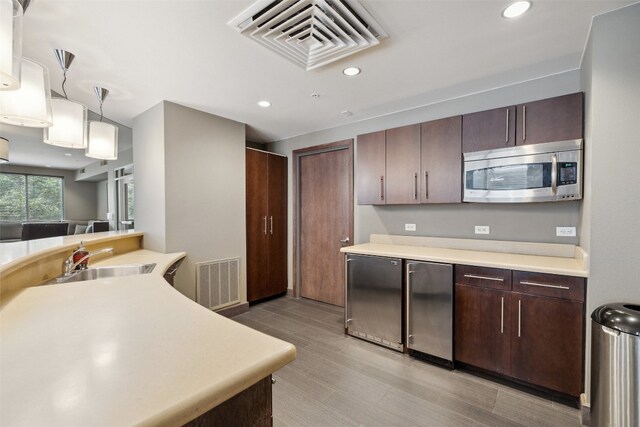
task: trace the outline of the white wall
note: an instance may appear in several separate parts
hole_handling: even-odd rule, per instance
[[[106,220],[108,219],[108,202],[109,196],[108,187],[109,181],[105,179],[104,181],[100,181],[95,184],[96,188],[97,208],[96,217],[97,219]]]
[[[245,125],[173,103],[165,101],[135,118],[134,123],[134,171],[136,190],[136,230],[145,232],[144,243],[145,248],[163,252],[187,251],[187,256],[175,279],[175,288],[190,298],[195,299],[195,263],[237,257],[241,259],[241,301],[246,302],[246,283],[245,166]]]
[[[555,236],[555,226],[580,226],[579,214],[580,202],[563,202],[559,203],[515,204],[458,204],[403,206],[355,206],[354,213],[355,243],[367,242],[371,233],[392,234],[408,234],[424,236],[441,236],[463,238],[476,238],[473,225],[490,225],[491,235],[481,237],[490,239],[560,243],[579,243],[578,238],[559,238]],[[572,93],[580,91],[580,71],[576,70],[443,101],[417,108],[283,140],[269,144],[269,150],[289,156],[289,218],[293,218],[292,175],[292,150],[352,138],[365,133],[462,114]],[[293,287],[292,261],[293,255],[293,239],[292,222],[290,219],[288,248],[289,264],[289,288]],[[417,223],[417,233],[406,233],[403,228],[406,222]],[[357,183],[357,165],[353,171]]]
[[[246,277],[245,152],[245,125],[237,122],[165,101],[165,140],[166,252],[186,251],[188,255],[175,280],[176,289],[192,299],[196,299],[195,282],[195,263],[199,262],[239,257],[241,261],[240,276],[241,301],[246,301]],[[136,194],[143,190],[136,181]],[[136,163],[136,180],[138,176]]]
[[[133,151],[135,190],[134,208],[135,212],[135,230],[145,231],[144,241],[144,248],[164,253],[166,249],[166,183],[165,178],[164,103],[163,101],[135,118],[133,124]]]
[[[640,303],[640,264],[637,259],[640,248],[640,195],[634,174],[640,155],[640,134],[638,130],[640,115],[640,3],[594,18],[582,66],[583,87],[589,100],[586,108],[588,121],[586,141],[591,150],[587,152],[588,168],[588,196],[583,207],[582,216],[583,230],[582,234],[583,246],[590,248],[590,271],[587,292],[587,394],[590,386],[590,313],[597,307],[605,303],[622,302]]]

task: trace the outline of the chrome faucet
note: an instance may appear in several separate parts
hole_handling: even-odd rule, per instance
[[[81,259],[74,263],[73,260],[73,256],[78,252],[85,249],[82,247],[72,253],[65,261],[63,266],[64,268],[64,276],[68,276],[72,274],[76,267],[92,256],[104,253],[109,253],[113,254],[113,248],[108,248],[102,249],[98,251],[89,253],[81,258]]]

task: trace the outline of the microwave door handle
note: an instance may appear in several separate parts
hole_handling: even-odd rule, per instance
[[[551,181],[551,186],[552,192],[555,196],[557,193],[557,154],[553,154],[552,160]]]

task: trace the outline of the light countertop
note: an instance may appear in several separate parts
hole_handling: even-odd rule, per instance
[[[0,362],[0,425],[12,426],[149,425],[180,425],[204,413],[295,359],[296,351],[293,345],[253,330],[214,313],[183,296],[164,281],[159,274],[152,274],[28,288],[17,292],[0,308],[0,340],[2,347]]]
[[[534,255],[523,254],[447,248],[375,243],[366,243],[342,248],[340,252],[347,253],[393,257],[414,260],[499,268],[582,277],[588,277],[588,272],[584,265],[584,260],[576,257],[571,258],[567,257]]]
[[[139,264],[156,263],[153,273],[158,273],[162,275],[166,272],[169,267],[177,261],[186,256],[186,252],[181,252],[165,254],[143,249],[141,249],[134,251],[125,253],[104,258],[99,261],[93,262],[89,261],[89,267],[120,266],[118,265]]]

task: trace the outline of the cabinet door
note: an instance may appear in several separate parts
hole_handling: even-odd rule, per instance
[[[508,147],[515,145],[515,136],[516,112],[514,106],[512,106],[463,115],[462,149],[464,153]]]
[[[420,182],[419,178],[420,170],[420,124],[413,125],[392,129],[386,131],[386,204],[416,204],[420,202],[419,196],[420,192]]]
[[[268,249],[265,254],[268,258],[268,281],[266,285],[268,296],[280,294],[287,291],[287,169],[288,165],[286,157],[275,155],[268,155]]]
[[[510,303],[509,292],[458,284],[455,284],[455,360],[480,368],[506,375],[510,373],[510,336],[509,332],[510,316],[509,307]]]
[[[386,204],[385,195],[385,166],[386,162],[385,131],[380,131],[363,135],[357,136],[357,190],[358,204],[363,205],[382,205]]]
[[[248,301],[254,301],[268,296],[266,286],[267,282],[268,260],[267,256],[268,206],[268,154],[254,150],[246,149],[246,240],[247,262],[247,295]]]
[[[421,171],[420,176],[421,184],[420,199],[421,203],[462,203],[462,185],[461,181],[462,171],[461,139],[462,131],[462,116],[458,116],[424,123],[421,126]]]
[[[583,354],[583,304],[575,301],[516,293],[511,294],[511,376],[541,386],[576,397],[582,392]]]
[[[520,145],[579,139],[583,137],[583,93],[577,93],[519,105],[517,107],[518,118],[517,123],[516,145]]]

